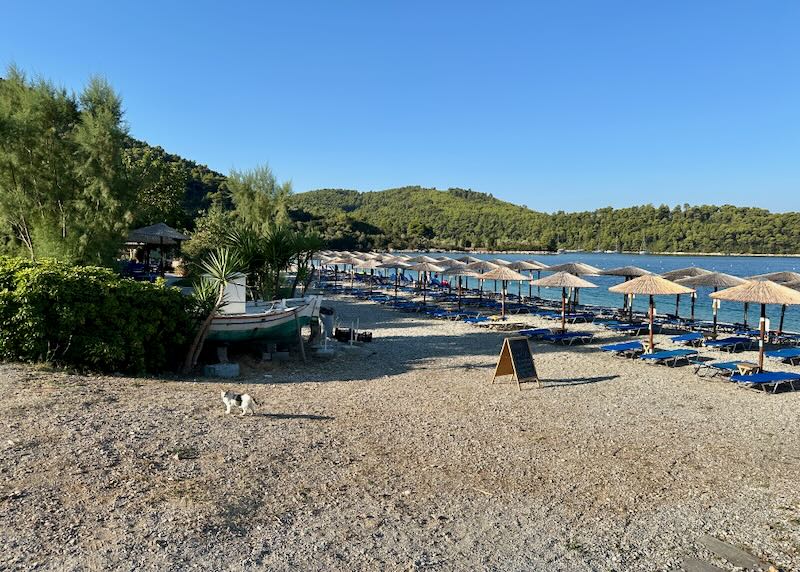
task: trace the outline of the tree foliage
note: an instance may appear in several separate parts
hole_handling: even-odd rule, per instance
[[[729,206],[658,206],[648,205],[619,209],[605,208],[589,212],[570,212],[542,213],[498,200],[490,195],[462,189],[439,190],[417,187],[405,187],[376,192],[327,189],[293,195],[289,201],[290,214],[296,224],[317,230],[332,248],[353,249],[386,248],[481,248],[501,250],[531,249],[546,250],[569,249],[674,252],[773,253],[797,253],[800,242],[800,213],[772,213],[763,209]]]

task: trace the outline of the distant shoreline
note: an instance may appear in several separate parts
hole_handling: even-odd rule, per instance
[[[636,251],[608,252],[600,252],[580,250],[565,250],[561,252],[534,250],[484,250],[480,249],[462,250],[455,249],[445,250],[436,249],[432,250],[428,249],[423,252],[463,252],[466,254],[488,254],[492,255],[513,254],[536,255],[546,256],[547,255],[570,254],[623,254],[637,256],[690,256],[713,257],[763,257],[767,258],[776,257],[798,258],[800,254],[778,254],[750,253],[696,252],[649,252],[643,255]],[[410,250],[398,250],[395,252],[418,252]]]

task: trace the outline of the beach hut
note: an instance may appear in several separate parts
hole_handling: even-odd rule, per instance
[[[761,307],[759,329],[759,369],[763,371],[764,346],[766,323],[766,304],[778,304],[783,306],[800,304],[800,292],[788,287],[768,280],[760,281],[756,280],[747,282],[738,286],[715,292],[710,295],[713,299],[741,302],[758,303]]]
[[[561,271],[538,280],[534,281],[534,285],[543,287],[558,288],[562,288],[562,307],[561,311],[562,317],[562,331],[566,331],[566,312],[567,288],[579,289],[580,288],[593,288],[598,286],[588,281],[573,274]]]
[[[676,281],[677,283],[691,288],[706,287],[713,288],[714,292],[717,292],[719,288],[728,288],[740,285],[746,282],[744,279],[724,273],[716,272],[709,272],[691,277],[683,278]],[[713,320],[713,332],[716,336],[717,329],[718,313],[718,303],[715,301],[712,306]],[[692,300],[691,318],[694,319],[694,304],[695,296]]]
[[[478,277],[480,291],[479,292],[479,307],[482,302],[483,286],[483,277],[482,275],[498,267],[497,265],[491,262],[482,260],[477,260],[477,261],[467,264],[466,269],[474,272],[479,275]]]
[[[692,266],[669,271],[661,274],[662,277],[668,280],[675,282],[682,279],[697,277],[706,274],[712,273],[712,271],[697,267]],[[676,295],[675,317],[679,318],[680,300],[680,295]]]
[[[429,272],[444,272],[445,268],[429,262],[418,262],[409,266],[409,269],[417,271],[421,279],[423,294],[423,306],[426,305],[427,275]]]
[[[501,266],[487,272],[482,276],[485,279],[501,280],[501,317],[505,319],[505,306],[507,285],[509,281],[522,281],[526,280],[526,277],[518,272],[504,266]]]
[[[164,263],[165,253],[165,247],[179,247],[182,242],[189,240],[189,236],[182,233],[162,222],[130,231],[126,240],[126,244],[130,246],[143,246],[146,252],[149,260],[149,254],[150,250],[157,248],[160,254],[159,269],[159,274],[164,277],[165,269]]]
[[[625,294],[640,294],[649,296],[649,351],[653,351],[654,345],[653,330],[655,313],[654,296],[659,295],[675,295],[692,293],[694,290],[666,279],[660,276],[648,274],[611,287],[610,292]]]
[[[600,275],[623,277],[625,282],[644,275],[652,274],[650,271],[634,266],[625,266],[601,271]],[[629,302],[629,295],[625,294],[623,297],[623,306],[622,311],[624,312],[630,307],[630,316],[632,317],[633,308],[632,301]]]

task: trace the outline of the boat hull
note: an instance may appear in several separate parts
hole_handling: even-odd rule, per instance
[[[214,342],[282,341],[296,339],[298,326],[302,327],[307,325],[319,315],[319,308],[321,304],[321,297],[308,297],[300,304],[294,307],[277,310],[266,310],[237,314],[221,315],[214,318],[206,340]]]

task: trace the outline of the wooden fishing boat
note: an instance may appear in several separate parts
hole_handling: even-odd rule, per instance
[[[323,296],[315,295],[299,298],[278,300],[273,302],[255,301],[245,301],[243,309],[240,304],[231,305],[242,311],[224,311],[213,319],[207,340],[219,342],[264,341],[281,341],[293,339],[297,336],[297,328],[307,325],[318,318]]]

